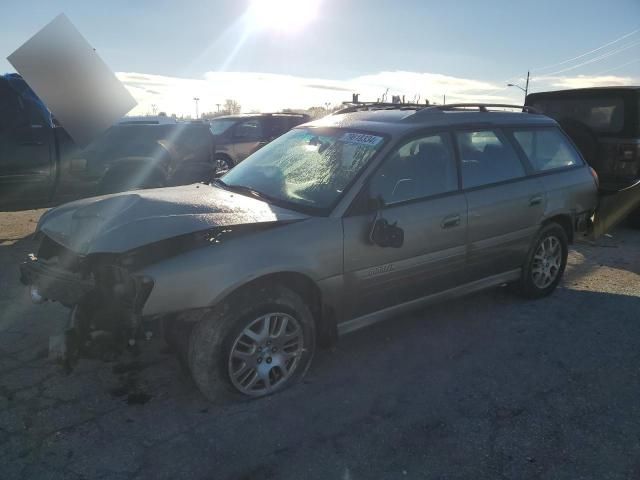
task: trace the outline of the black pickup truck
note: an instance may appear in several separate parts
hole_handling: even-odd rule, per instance
[[[200,122],[178,123],[169,119],[125,121],[113,126],[91,144],[82,148],[76,145],[64,129],[57,125],[51,114],[18,74],[0,75],[0,208],[11,209],[52,205],[76,198],[126,190],[207,181],[216,175],[214,156],[214,137],[208,124]]]

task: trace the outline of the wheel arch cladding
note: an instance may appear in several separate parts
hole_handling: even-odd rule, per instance
[[[554,223],[558,224],[564,229],[567,236],[568,243],[572,244],[574,239],[574,235],[573,222],[571,216],[567,214],[561,214],[550,217],[544,220],[543,225],[544,226]]]
[[[337,330],[335,318],[330,307],[323,305],[321,289],[318,286],[311,278],[304,274],[298,272],[288,271],[282,271],[265,275],[252,280],[238,287],[228,294],[227,298],[241,294],[247,290],[258,288],[265,285],[281,285],[290,289],[299,295],[307,305],[312,313],[316,329],[316,335],[317,343],[321,346],[328,346],[335,342],[337,335]]]

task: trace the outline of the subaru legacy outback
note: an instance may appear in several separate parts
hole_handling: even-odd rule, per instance
[[[30,287],[33,301],[56,300],[71,308],[66,357],[84,354],[95,339],[108,336],[125,349],[158,323],[177,346],[200,390],[210,399],[269,395],[298,381],[308,369],[317,346],[329,344],[342,335],[411,308],[498,285],[511,284],[527,298],[546,297],[557,287],[566,265],[568,245],[588,227],[597,202],[596,176],[554,120],[531,111],[516,112],[498,111],[483,106],[365,105],[351,105],[337,114],[297,127],[259,150],[211,185],[200,184],[115,194],[72,202],[45,213],[38,226],[40,249],[22,265],[22,281]]]

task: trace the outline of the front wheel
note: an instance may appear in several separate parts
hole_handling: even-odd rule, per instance
[[[539,298],[547,296],[552,293],[560,282],[566,266],[568,254],[568,244],[567,235],[563,227],[555,223],[550,223],[542,228],[535,237],[522,270],[522,276],[517,285],[519,293],[528,298]]]
[[[219,177],[227,173],[234,166],[231,160],[227,157],[223,155],[220,155],[215,157],[214,161],[215,177]]]
[[[311,312],[298,294],[283,286],[267,286],[245,291],[221,305],[208,317],[196,324],[191,334],[189,346],[189,364],[193,379],[207,399],[214,402],[223,401],[228,397],[245,398],[266,396],[288,387],[301,379],[310,365],[315,348],[315,326]]]

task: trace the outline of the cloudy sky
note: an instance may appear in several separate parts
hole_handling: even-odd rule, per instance
[[[599,85],[640,84],[640,2],[636,0],[493,1],[475,1],[387,0],[246,0],[136,1],[114,0],[109,2],[24,0],[17,4],[0,3],[0,18],[8,19],[0,33],[0,46],[3,50],[0,71],[13,71],[4,58],[59,13],[64,12],[140,102],[132,114],[150,113],[153,104],[166,112],[189,115],[194,113],[193,97],[200,97],[200,111],[214,111],[227,97],[238,100],[245,111],[266,111],[334,104],[350,99],[354,91],[364,100],[375,100],[385,92],[438,102],[474,101],[522,102],[522,92],[506,83],[523,84],[527,69],[532,71],[531,91]]]

